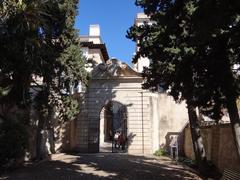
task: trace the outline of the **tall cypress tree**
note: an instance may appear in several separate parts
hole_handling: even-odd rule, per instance
[[[42,91],[39,96],[43,97],[39,102],[39,106],[45,113],[42,122],[38,121],[38,135],[41,136],[41,130],[47,127],[51,120],[51,116],[54,107],[61,105],[62,111],[60,111],[64,117],[73,118],[76,113],[76,106],[72,109],[65,106],[74,104],[71,96],[64,96],[61,92],[61,88],[60,75],[65,74],[64,78],[71,81],[75,79],[85,81],[86,77],[86,73],[84,67],[85,62],[82,57],[79,43],[77,40],[77,32],[74,28],[74,22],[77,11],[78,0],[22,0],[2,0],[0,6],[0,14],[1,18],[0,25],[0,87],[1,85],[0,103],[2,107],[7,107],[1,114],[1,118],[5,120],[8,113],[8,109],[14,106],[29,108],[30,99],[29,92],[32,84],[36,82],[33,76],[39,77],[43,77],[43,83],[41,86]]]
[[[231,46],[227,47],[226,44],[230,38],[223,39],[221,34],[226,31],[227,27],[238,27],[237,14],[229,10],[234,8],[226,2],[211,0],[213,1],[201,1],[189,0],[185,1],[179,0],[174,1],[150,0],[137,0],[136,4],[144,8],[144,12],[148,15],[153,22],[152,25],[145,24],[139,27],[133,26],[128,33],[128,37],[138,43],[139,51],[135,57],[136,61],[141,56],[151,58],[150,68],[146,68],[143,74],[145,81],[144,87],[154,90],[160,85],[172,95],[176,101],[186,100],[188,111],[194,150],[199,167],[204,172],[206,164],[206,158],[203,146],[195,108],[202,108],[202,112],[215,119],[219,120],[223,114],[221,111],[223,107],[227,106],[230,115],[231,123],[235,128],[233,128],[237,147],[239,147],[239,119],[237,111],[234,104],[238,95],[237,80],[239,80],[237,75],[233,73],[232,68],[233,64],[239,61],[238,54],[238,46],[235,40],[235,47]],[[232,106],[227,105],[228,100],[232,102]],[[222,17],[217,19],[218,21],[214,22],[218,16]],[[232,32],[234,28],[230,28]]]

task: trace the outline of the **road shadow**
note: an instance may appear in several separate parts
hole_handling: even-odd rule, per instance
[[[0,179],[9,180],[63,180],[96,179],[135,179],[139,180],[143,179],[152,180],[158,179],[165,180],[190,179],[200,179],[193,170],[182,165],[178,165],[167,158],[157,159],[150,157],[138,156],[122,154],[99,153],[97,154],[90,154],[68,155],[62,155],[49,161],[38,164],[38,165],[20,169],[4,177],[0,177]]]

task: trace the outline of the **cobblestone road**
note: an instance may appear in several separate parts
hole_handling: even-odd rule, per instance
[[[17,170],[9,175],[1,176],[0,179],[9,180],[82,180],[109,179],[134,180],[153,180],[157,179],[164,180],[192,179],[201,179],[190,168],[177,164],[166,157],[157,158],[151,157],[137,156],[122,154],[100,153],[98,154],[93,154],[85,155],[81,154],[77,155],[67,155],[61,154],[53,156],[51,161],[46,161],[34,166],[22,168]]]

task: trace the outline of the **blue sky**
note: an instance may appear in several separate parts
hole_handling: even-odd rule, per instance
[[[135,43],[125,37],[128,29],[133,23],[137,12],[143,12],[139,7],[135,6],[135,0],[80,0],[79,9],[79,14],[76,19],[75,27],[80,30],[80,35],[87,35],[89,30],[89,24],[99,24],[101,29],[101,33],[102,39],[105,43],[107,47],[108,51],[110,57],[115,57],[131,65],[131,61],[133,53],[135,50]]]

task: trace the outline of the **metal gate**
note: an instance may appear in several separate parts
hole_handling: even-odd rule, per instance
[[[112,137],[112,152],[115,153],[123,153],[127,152],[128,147],[127,134],[127,110],[126,106],[125,106],[120,103],[116,102],[112,102],[111,107],[111,112],[112,118],[111,116],[112,121],[111,125],[112,125],[111,129],[112,129],[113,136]]]

